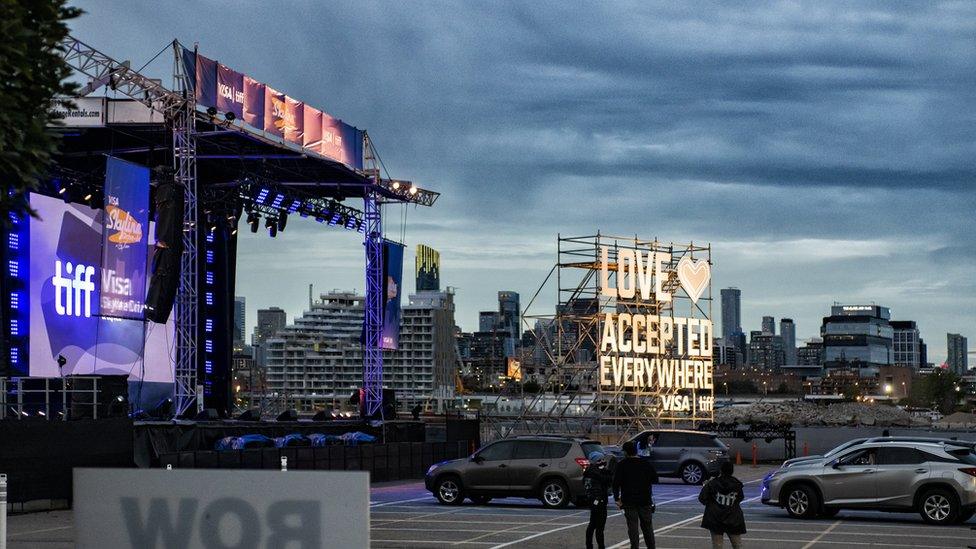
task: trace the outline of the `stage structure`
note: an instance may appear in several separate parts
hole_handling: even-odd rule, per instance
[[[599,235],[557,238],[557,262],[526,308],[522,327],[535,333],[537,346],[523,350],[520,359],[523,373],[528,367],[545,374],[545,380],[536,396],[522,395],[525,407],[515,422],[489,418],[498,436],[522,433],[558,433],[583,434],[621,440],[639,431],[664,424],[688,426],[713,419],[713,383],[711,303],[711,247],[707,244],[680,244],[653,239]],[[537,313],[539,295],[555,286],[557,301],[555,313]]]
[[[366,304],[363,382],[365,413],[373,418],[382,410],[382,354],[379,344],[383,320],[383,206],[391,204],[432,206],[440,194],[381,174],[382,163],[367,133],[173,42],[172,87],[168,87],[70,36],[62,44],[66,64],[91,81],[82,91],[89,95],[104,86],[122,94],[146,112],[118,124],[85,120],[82,126],[66,129],[55,175],[59,182],[48,192],[73,194],[69,185],[83,187],[83,196],[99,195],[98,177],[106,153],[154,168],[171,165],[173,178],[184,189],[183,251],[175,309],[175,416],[210,406],[211,389],[217,405],[227,398],[215,393],[228,382],[215,373],[222,368],[229,372],[230,331],[225,325],[231,322],[238,222],[245,212],[252,232],[256,232],[262,216],[271,236],[284,229],[290,213],[313,218],[318,222],[362,233],[365,249]],[[82,97],[78,101],[98,100],[107,113],[136,112],[115,99]],[[361,210],[343,202],[349,198],[363,200]]]

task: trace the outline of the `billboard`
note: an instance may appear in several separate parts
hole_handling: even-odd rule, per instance
[[[190,73],[195,75],[194,88],[197,105],[204,107],[214,107],[221,113],[231,112],[249,126],[341,163],[353,169],[363,169],[363,131],[328,114],[313,108],[300,101],[219,63],[189,50],[184,50],[183,58]],[[311,111],[309,117],[305,116],[305,111]]]
[[[439,285],[440,279],[439,275],[440,263],[439,252],[432,248],[422,244],[418,244],[416,248],[415,269],[416,284],[415,287],[417,291],[439,291]]]
[[[99,306],[102,316],[135,319],[144,319],[144,306],[146,291],[146,258],[148,253],[149,199],[149,171],[146,167],[108,156],[104,192],[104,227],[102,233],[102,255],[100,264],[102,268],[101,292]]]
[[[106,288],[116,283],[102,265],[102,240],[106,225],[104,210],[96,210],[80,204],[66,204],[59,199],[31,193],[30,202],[39,217],[29,219],[30,244],[29,261],[29,376],[58,377],[71,374],[128,374],[130,382],[146,382],[144,397],[171,392],[173,380],[174,322],[163,325],[146,324],[141,320],[105,316],[101,306]],[[145,276],[150,258],[145,253],[138,271],[143,278],[137,285],[142,288],[141,301],[145,296]],[[144,235],[150,248],[153,244],[153,227],[147,223]],[[59,354],[67,360],[63,367],[57,366]],[[161,384],[153,388],[148,384]]]
[[[384,294],[384,306],[383,327],[379,344],[382,349],[393,350],[398,349],[401,312],[402,277],[403,255],[403,245],[389,241],[383,242]]]

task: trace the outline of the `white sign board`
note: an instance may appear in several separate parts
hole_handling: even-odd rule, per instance
[[[218,470],[79,469],[74,470],[74,511],[77,548],[213,548],[217,547],[315,549],[322,547],[364,548],[369,546],[369,477],[367,472]]]
[[[55,101],[51,113],[53,118],[59,119],[65,127],[91,127],[104,126],[106,122],[106,97],[82,97],[67,99],[68,104],[59,100]]]

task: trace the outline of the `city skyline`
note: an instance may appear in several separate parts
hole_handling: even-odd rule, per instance
[[[390,235],[406,237],[408,266],[414,243],[426,243],[442,253],[442,287],[457,286],[458,322],[469,331],[500,289],[524,295],[523,309],[553,264],[557,234],[652,234],[667,240],[713,243],[713,290],[734,285],[742,290],[743,330],[757,329],[762,315],[795,319],[798,343],[814,336],[831,303],[878,303],[890,307],[894,318],[916,320],[935,364],[946,360],[945,333],[973,336],[976,325],[976,250],[972,247],[976,136],[963,115],[976,101],[970,80],[976,65],[973,36],[976,7],[970,4],[818,6],[800,11],[787,4],[690,10],[680,7],[590,7],[585,13],[557,5],[498,4],[456,11],[447,26],[441,6],[351,5],[293,6],[287,26],[270,6],[250,5],[246,14],[217,3],[195,6],[198,17],[186,18],[182,6],[135,5],[120,11],[114,3],[93,1],[82,6],[90,14],[70,23],[76,37],[107,51],[125,51],[139,67],[175,36],[220,60],[289,91],[369,131],[391,173],[444,193],[435,208],[411,213],[405,231],[388,215]],[[293,220],[276,238],[241,231],[236,294],[246,296],[249,334],[258,308],[280,305],[291,319],[307,305],[307,285],[363,291],[363,249],[356,234]],[[250,37],[270,31],[281,38],[255,50]],[[545,292],[534,308],[552,311],[555,292]],[[169,63],[147,69],[168,81]],[[614,33],[636,19],[641,33]],[[717,298],[711,316],[720,319]]]

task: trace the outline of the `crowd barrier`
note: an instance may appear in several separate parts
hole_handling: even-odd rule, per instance
[[[340,445],[312,448],[267,448],[215,451],[189,451],[165,453],[160,455],[161,467],[200,469],[281,469],[282,458],[287,458],[287,469],[306,470],[328,470],[369,471],[373,482],[423,478],[430,465],[441,461],[466,457],[475,450],[473,442],[467,440],[451,442],[406,442],[349,446]]]

